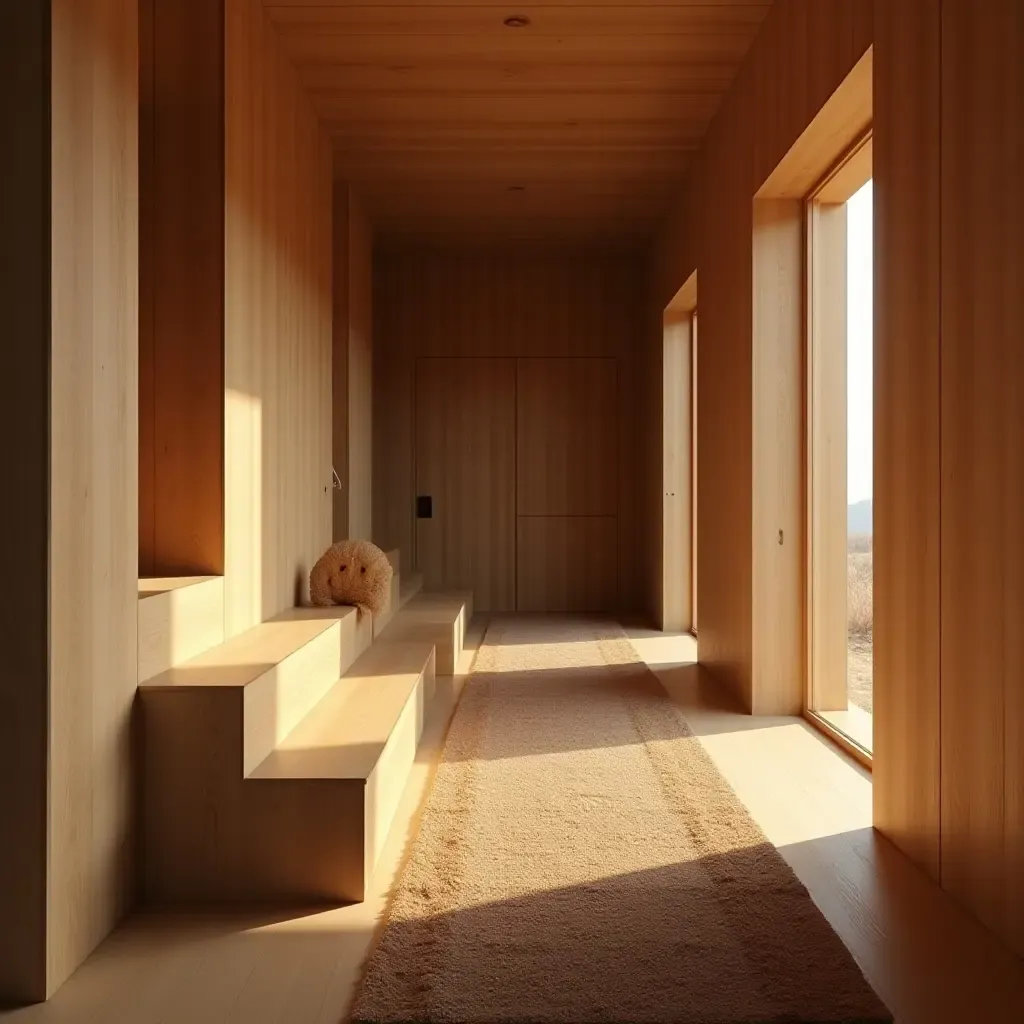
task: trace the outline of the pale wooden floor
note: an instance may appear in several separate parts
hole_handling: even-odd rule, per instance
[[[897,1024],[1019,1024],[1024,1021],[1024,965],[966,915],[870,828],[871,777],[799,718],[755,719],[736,713],[694,665],[694,640],[632,630],[633,643],[682,707],[707,750],[857,958],[871,983],[896,1014]],[[9,1024],[187,1024],[336,1024],[344,1018],[362,960],[385,911],[388,892],[415,831],[420,805],[442,745],[446,713],[431,720],[371,894],[364,904],[325,911],[172,916],[136,915],[109,939],[48,1004],[0,1015]],[[438,699],[453,704],[460,682]]]

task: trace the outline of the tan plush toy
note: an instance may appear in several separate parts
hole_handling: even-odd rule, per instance
[[[377,616],[387,609],[393,573],[392,567],[384,552],[371,542],[346,540],[335,544],[317,561],[310,574],[310,595],[312,603],[319,606],[342,605],[355,605],[361,614],[368,611]]]

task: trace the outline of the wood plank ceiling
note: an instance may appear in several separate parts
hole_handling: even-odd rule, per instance
[[[563,241],[636,241],[653,232],[771,4],[708,0],[656,4],[464,0],[348,3],[337,0],[264,0],[268,11],[334,142],[336,176],[347,179],[363,198],[381,234],[402,239],[518,238]],[[504,24],[511,17],[529,22],[516,28]]]

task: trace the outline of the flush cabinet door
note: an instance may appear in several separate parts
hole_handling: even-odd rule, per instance
[[[415,402],[415,491],[417,504],[415,528],[417,563],[427,590],[472,589],[476,608],[482,611],[513,611],[516,607],[516,367],[515,360],[499,358],[420,358],[416,365]]]

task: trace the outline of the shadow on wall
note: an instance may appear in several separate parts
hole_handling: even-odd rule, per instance
[[[260,3],[233,3],[226,29],[226,90],[223,101],[228,121],[224,155],[224,248],[225,522],[226,632],[229,637],[293,605],[299,581],[331,542],[333,241],[331,153],[324,133]]]

